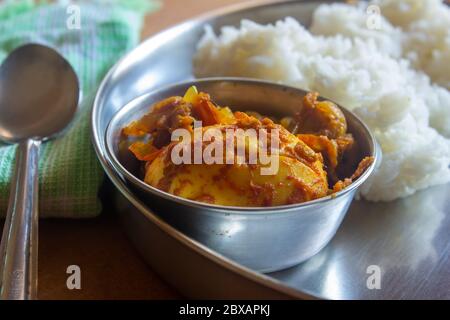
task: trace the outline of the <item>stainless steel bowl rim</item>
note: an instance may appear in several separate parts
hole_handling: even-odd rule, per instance
[[[379,162],[381,157],[381,151],[379,146],[370,130],[360,118],[352,112],[336,103],[339,107],[343,109],[354,117],[358,123],[363,128],[371,146],[373,153],[374,161],[365,172],[347,187],[340,191],[324,197],[301,203],[287,205],[267,207],[247,207],[216,205],[204,203],[180,197],[158,189],[146,183],[128,171],[120,162],[112,151],[111,140],[108,138],[112,125],[133,107],[133,102],[154,94],[157,92],[166,90],[172,87],[183,86],[187,86],[209,82],[216,82],[255,83],[262,86],[266,85],[275,86],[295,91],[300,89],[295,87],[264,80],[236,77],[211,77],[209,78],[204,78],[177,82],[151,91],[137,97],[130,101],[115,114],[110,121],[105,132],[104,139],[106,154],[106,159],[111,166],[122,174],[126,179],[145,191],[164,198],[168,200],[177,202],[181,204],[196,208],[200,208],[229,213],[235,211],[240,213],[255,214],[278,214],[281,212],[287,212],[298,209],[316,205],[331,201],[346,194],[359,187],[371,174]]]

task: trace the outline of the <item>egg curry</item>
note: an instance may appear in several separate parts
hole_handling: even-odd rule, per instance
[[[179,96],[170,97],[155,104],[150,108],[150,112],[122,129],[122,137],[132,141],[128,148],[136,158],[143,163],[143,180],[148,184],[158,189],[183,198],[218,205],[248,207],[277,206],[305,202],[323,197],[344,189],[363,173],[373,161],[373,157],[367,157],[361,160],[355,157],[357,146],[351,134],[347,132],[347,123],[343,112],[331,101],[318,101],[318,93],[308,93],[303,99],[300,110],[295,116],[283,118],[278,121],[254,112],[231,111],[229,107],[222,107],[215,104],[207,93],[199,92],[192,86],[183,97]],[[199,147],[203,155],[212,145],[224,147],[215,149],[211,154],[216,161],[205,159],[194,159],[195,155],[186,153]],[[243,137],[243,152],[238,151],[237,135],[228,135],[229,132],[247,132],[250,128],[259,134]],[[276,170],[269,174],[263,172],[272,164],[267,162],[267,157],[276,157]],[[194,137],[199,133],[204,135],[212,131],[216,133],[212,139],[199,139]],[[252,149],[261,155],[265,146],[266,157],[256,157],[248,162]],[[174,152],[176,148],[186,161],[174,160]],[[184,129],[184,139],[174,135]]]

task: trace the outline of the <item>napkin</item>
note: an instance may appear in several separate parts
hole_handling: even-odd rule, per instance
[[[138,43],[140,28],[145,14],[157,8],[159,3],[151,0],[93,1],[58,1],[54,2],[19,1],[3,1],[0,7],[0,60],[4,59],[10,51],[19,46],[29,42],[45,44],[58,50],[71,64],[78,75],[83,98],[80,103],[79,110],[70,128],[65,135],[60,138],[48,141],[41,145],[39,167],[39,209],[41,217],[85,218],[97,216],[101,210],[101,203],[98,197],[98,192],[103,180],[104,175],[91,144],[90,129],[90,114],[96,90],[104,75],[115,62]],[[16,146],[0,143],[0,216],[4,216],[7,208],[10,182],[13,170]]]

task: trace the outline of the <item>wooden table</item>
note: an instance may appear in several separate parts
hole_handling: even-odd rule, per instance
[[[150,269],[138,255],[126,237],[123,230],[113,209],[106,207],[99,218],[87,220],[41,220],[40,224],[39,265],[39,299],[166,299],[181,298],[180,294]],[[142,31],[142,38],[146,38],[155,32],[209,10],[246,0],[164,0],[162,8],[157,12],[146,17],[144,27]],[[81,269],[81,290],[68,290],[66,284],[67,277],[66,270],[69,265],[78,265]]]

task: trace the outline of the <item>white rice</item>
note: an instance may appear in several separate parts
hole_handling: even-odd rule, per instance
[[[383,161],[373,177],[362,187],[362,195],[369,200],[391,200],[409,195],[420,189],[450,181],[450,91],[450,9],[437,0],[401,0],[379,0],[375,2],[385,17],[380,17],[378,29],[368,29],[366,5],[352,6],[343,4],[321,5],[314,13],[312,25],[309,32],[294,19],[289,17],[272,25],[260,25],[247,20],[242,21],[240,27],[224,27],[218,36],[208,27],[198,46],[198,51],[194,60],[195,76],[243,76],[272,80],[316,91],[357,113],[371,128],[383,150]]]

